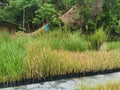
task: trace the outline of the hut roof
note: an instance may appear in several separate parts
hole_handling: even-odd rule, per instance
[[[75,9],[74,11],[75,7],[73,7],[63,15],[59,18],[62,20],[62,21],[71,23],[75,21],[75,19],[79,18],[78,17],[77,13],[75,13]]]
[[[1,20],[0,21],[0,22],[12,25],[18,26],[18,24],[14,23]]]

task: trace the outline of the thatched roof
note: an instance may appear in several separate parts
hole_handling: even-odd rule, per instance
[[[68,11],[59,18],[62,20],[62,21],[68,23],[66,22],[70,23],[74,22],[78,17],[77,13],[75,13],[75,9],[76,7],[75,6],[70,9],[68,10],[70,11]]]
[[[65,14],[64,14],[59,18],[65,23],[73,23],[77,21],[79,16],[75,11],[78,9],[76,6],[73,6],[72,8],[68,10]],[[91,6],[92,6],[91,10],[92,10],[93,13],[95,10],[96,13],[100,11],[102,8],[102,1],[104,0],[96,0],[96,2],[93,2]]]
[[[2,23],[10,25],[19,26],[19,25],[15,23],[9,22],[2,20],[0,20],[0,23]],[[1,26],[1,25],[0,24],[0,26]]]

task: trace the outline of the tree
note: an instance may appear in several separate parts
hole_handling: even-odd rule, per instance
[[[94,0],[76,0],[77,4],[76,4],[78,8],[77,11],[79,14],[79,21],[82,22],[82,28],[84,31],[89,30],[91,33],[91,30],[94,31],[100,27],[103,26],[105,31],[106,29],[107,31],[105,32],[120,34],[120,12],[119,14],[120,10],[120,0],[96,0],[98,1]]]
[[[97,27],[97,17],[99,13],[100,12],[96,12],[99,11],[95,9],[97,9],[97,5],[96,2],[97,4],[96,0],[76,0],[76,7],[75,11],[79,16],[78,15],[78,20],[80,23],[82,27],[83,32],[87,32],[90,31],[90,32],[95,30]]]
[[[50,4],[53,4],[57,10],[61,10],[63,7],[62,0],[48,0],[49,5]]]
[[[119,14],[120,10],[120,0],[104,0],[103,3],[103,13],[102,11],[103,15],[101,18],[100,24],[101,22],[103,24],[104,22],[104,28],[107,28],[107,32],[112,33],[120,34],[120,12]]]
[[[10,0],[10,5],[5,7],[1,7],[0,12],[0,19],[6,21],[14,23],[16,23],[21,26],[22,26],[23,20],[23,12],[25,9],[25,26],[27,29],[25,30],[31,29],[29,28],[33,29],[32,21],[35,15],[34,13],[38,8],[40,4],[41,6],[41,4],[40,0]]]
[[[39,7],[39,9],[35,11],[35,18],[33,19],[33,23],[37,24],[38,25],[44,25],[45,23],[49,23],[59,16],[59,15],[55,8],[52,4],[49,4],[45,3],[44,5]]]

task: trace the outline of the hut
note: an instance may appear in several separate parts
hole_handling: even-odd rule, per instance
[[[0,21],[0,31],[7,31],[13,34],[15,34],[17,25],[14,23],[12,23],[4,21]]]

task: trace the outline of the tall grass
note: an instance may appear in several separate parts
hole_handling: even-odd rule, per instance
[[[46,33],[40,33],[37,37],[41,42],[42,43],[45,45],[50,45],[53,49],[62,50],[79,51],[83,51],[87,50],[87,43],[84,36],[78,32],[76,33],[71,33],[67,31],[68,32],[62,31],[57,31],[59,30],[55,31],[54,31]]]
[[[78,52],[62,51],[64,50],[57,51],[50,48],[50,46],[43,46],[40,41],[35,41],[28,45],[26,49],[26,55],[27,55],[24,61],[25,61],[24,64],[26,65],[24,65],[26,69],[25,70],[27,71],[25,71],[28,78],[33,77],[45,77],[50,75],[51,76],[62,74],[74,73],[89,72],[94,71],[94,72],[98,71],[109,70],[116,68],[120,68],[120,57],[119,55],[120,51],[112,51],[108,52],[104,51],[94,52],[81,52],[83,53]],[[32,71],[32,75],[31,77],[31,73]]]
[[[107,40],[107,36],[105,32],[103,31],[103,27],[100,28],[94,32],[94,34],[90,36],[91,45],[93,49],[99,50],[101,45]]]
[[[115,50],[113,51],[108,51],[110,52],[104,51],[95,52],[89,51],[83,52],[79,52],[77,51],[85,50],[87,49],[86,42],[85,40],[84,42],[84,36],[79,36],[82,34],[76,33],[72,34],[66,31],[64,35],[63,32],[57,32],[59,31],[55,32],[41,33],[38,35],[31,38],[33,39],[26,37],[21,37],[12,39],[11,36],[10,37],[8,33],[1,34],[0,37],[2,37],[0,40],[0,82],[9,81],[20,80],[23,75],[25,79],[30,78],[45,78],[43,77],[58,75],[72,73],[88,72],[93,71],[97,71],[108,70],[116,68],[120,68],[120,51]],[[72,51],[76,51],[77,52],[70,52]]]
[[[22,68],[24,56],[25,56],[25,48],[24,46],[27,41],[27,39],[25,38],[18,38],[13,40],[10,35],[10,34],[6,32],[2,32],[1,34],[0,32],[0,81],[15,80],[20,78],[22,74],[23,68]]]
[[[0,31],[0,40],[1,42],[5,41],[9,41],[11,38],[10,34],[6,31]]]
[[[31,77],[39,77],[43,77],[51,75],[58,74],[60,73],[60,68],[59,68],[61,63],[60,62],[59,58],[57,54],[54,50],[52,50],[48,47],[43,46],[41,43],[42,42],[37,42],[39,41],[32,43],[28,45],[26,51],[26,55],[27,55],[24,61],[25,72],[28,78]],[[32,72],[32,76],[31,76],[31,72]]]

